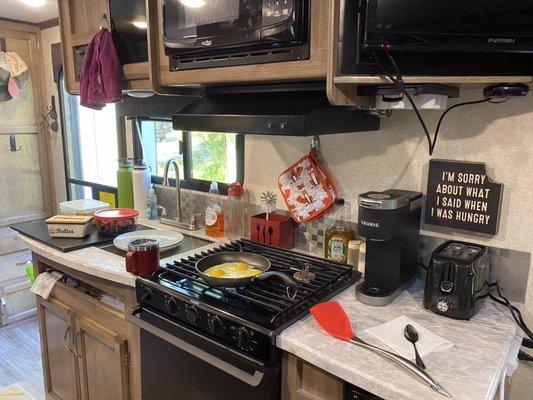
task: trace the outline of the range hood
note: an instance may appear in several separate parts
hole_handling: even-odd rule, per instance
[[[302,91],[300,92],[233,93],[217,94],[209,94],[186,106],[173,115],[173,129],[178,130],[184,130],[294,136],[307,136],[377,130],[381,127],[379,118],[349,107],[330,106],[325,91]]]

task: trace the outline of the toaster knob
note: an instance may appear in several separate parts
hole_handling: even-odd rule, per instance
[[[442,281],[440,285],[440,288],[442,292],[448,294],[452,292],[454,286],[452,282],[450,281],[444,280],[446,281]]]
[[[449,303],[447,300],[443,299],[442,299],[437,302],[437,309],[441,312],[447,312],[449,308]]]

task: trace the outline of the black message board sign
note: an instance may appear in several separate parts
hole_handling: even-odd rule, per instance
[[[443,160],[430,160],[428,178],[425,223],[493,235],[497,234],[503,188],[502,184],[495,183],[487,176],[485,163],[466,162]]]

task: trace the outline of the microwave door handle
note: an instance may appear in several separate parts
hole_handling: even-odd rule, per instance
[[[145,310],[135,310],[126,312],[126,320],[144,330],[161,339],[166,341],[180,349],[227,373],[251,386],[255,387],[259,385],[264,377],[264,373],[257,370],[251,374],[226,362],[199,348],[186,342],[138,317],[134,316]]]

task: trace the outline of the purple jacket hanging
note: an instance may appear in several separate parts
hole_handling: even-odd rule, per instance
[[[80,105],[94,109],[102,109],[108,103],[114,103],[122,100],[122,80],[123,72],[119,57],[114,45],[111,34],[107,29],[103,28],[94,36],[86,50],[80,76]]]

